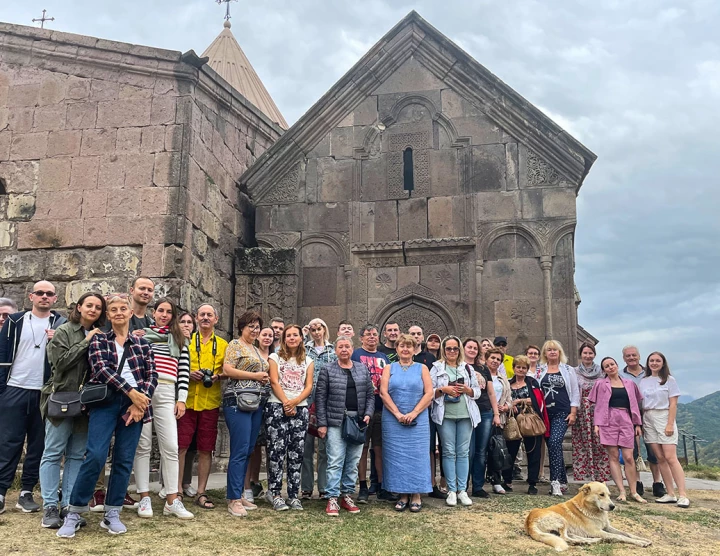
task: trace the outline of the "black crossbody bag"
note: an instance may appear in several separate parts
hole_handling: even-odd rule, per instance
[[[98,406],[108,401],[112,393],[111,392],[108,385],[104,383],[93,383],[91,384],[85,384],[80,391],[80,403],[87,408],[91,408],[94,406]],[[120,360],[117,370],[121,373],[127,359],[128,345],[126,341],[123,353],[123,355]]]

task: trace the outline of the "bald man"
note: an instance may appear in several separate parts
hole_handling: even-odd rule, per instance
[[[32,306],[32,310],[18,312],[8,316],[0,332],[0,413],[2,420],[0,431],[0,513],[4,513],[6,506],[5,494],[13,482],[26,438],[27,448],[21,481],[21,491],[16,507],[26,513],[36,512],[41,508],[33,499],[32,492],[39,479],[39,467],[44,447],[44,425],[40,410],[40,390],[50,377],[50,368],[46,353],[46,347],[58,327],[67,320],[51,309],[57,299],[54,285],[47,281],[40,281],[34,285],[29,296]]]

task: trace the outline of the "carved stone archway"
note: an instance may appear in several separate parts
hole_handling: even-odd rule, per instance
[[[407,332],[410,326],[418,325],[423,329],[425,336],[431,333],[438,334],[442,339],[450,333],[448,326],[438,314],[430,309],[413,303],[400,309],[388,317],[385,322],[379,323],[382,328],[384,328],[385,323],[393,320],[398,322],[401,331]]]

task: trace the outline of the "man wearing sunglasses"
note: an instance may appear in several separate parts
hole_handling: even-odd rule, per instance
[[[55,330],[67,320],[51,309],[57,299],[54,285],[47,281],[40,281],[34,285],[29,296],[32,306],[31,310],[14,313],[7,318],[0,332],[0,413],[2,420],[0,431],[0,513],[4,513],[6,506],[5,494],[13,481],[26,439],[27,448],[21,481],[21,491],[16,507],[25,513],[36,512],[41,508],[33,499],[32,492],[39,479],[39,467],[44,447],[44,425],[40,410],[40,389],[50,376],[50,367],[46,353],[46,345],[52,338]]]

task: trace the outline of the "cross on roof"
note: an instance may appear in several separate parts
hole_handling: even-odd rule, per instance
[[[42,11],[42,17],[40,18],[36,18],[32,19],[32,22],[40,22],[41,24],[41,29],[44,28],[44,22],[47,21],[54,21],[55,17],[47,18],[46,17],[46,11],[44,8]]]
[[[236,0],[216,0],[216,2],[221,6],[224,2],[226,5],[226,14],[224,19],[227,21],[231,18],[230,13],[230,2],[234,1],[238,1]]]

